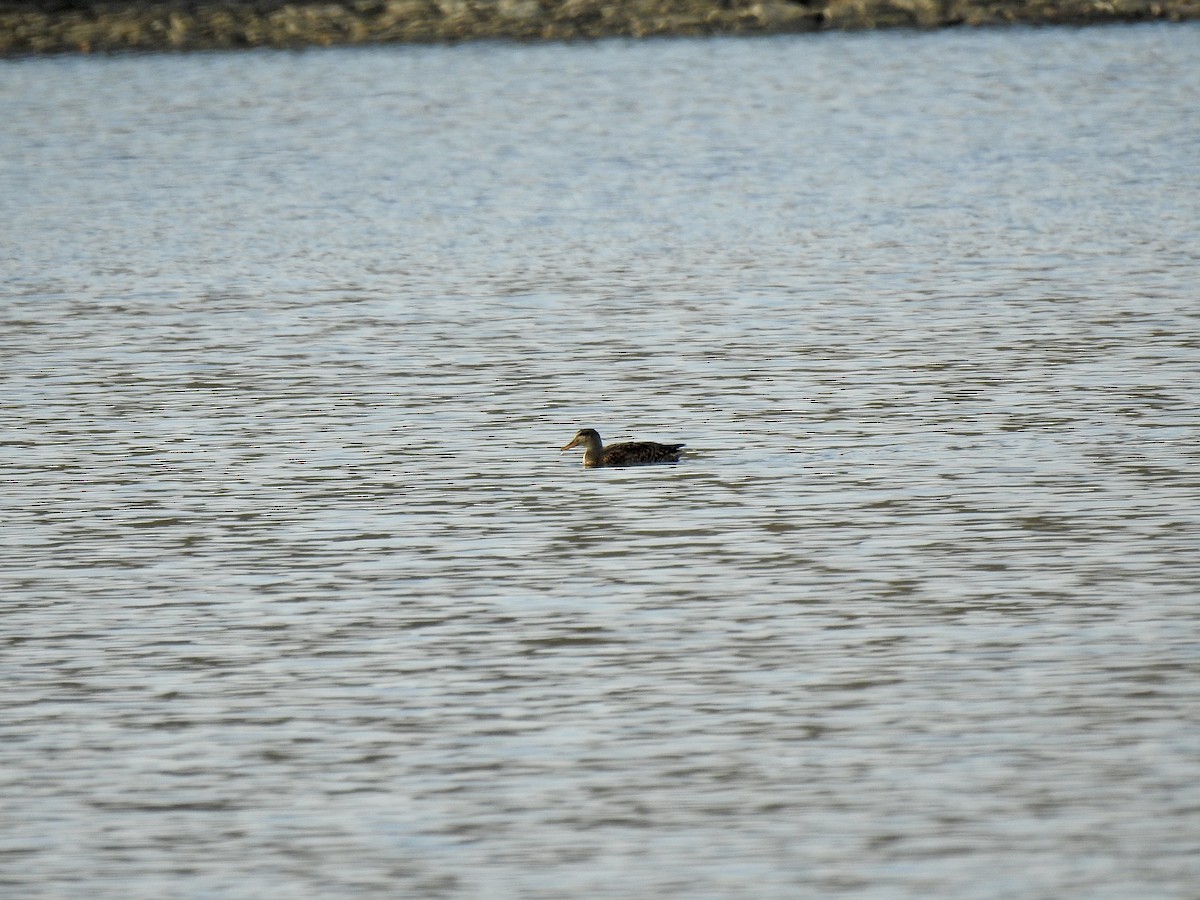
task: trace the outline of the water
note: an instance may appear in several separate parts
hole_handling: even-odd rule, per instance
[[[8,61],[0,65],[2,571],[0,892],[13,896],[797,897],[1194,897],[1200,878],[1200,475],[1196,415],[1200,352],[1199,31],[1176,26],[530,46],[503,45]],[[679,467],[590,471],[557,449],[583,424],[606,436],[689,442]]]

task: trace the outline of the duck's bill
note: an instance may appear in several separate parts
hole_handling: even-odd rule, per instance
[[[579,444],[579,440],[577,438],[572,440],[561,448],[560,452],[562,452],[572,448]]]

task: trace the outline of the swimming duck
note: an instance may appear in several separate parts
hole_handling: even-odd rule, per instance
[[[584,446],[583,466],[588,467],[621,467],[667,463],[678,463],[683,444],[664,444],[645,441],[616,443],[605,448],[597,431],[590,428],[583,428],[576,433],[570,442],[563,447],[561,452],[580,445]]]

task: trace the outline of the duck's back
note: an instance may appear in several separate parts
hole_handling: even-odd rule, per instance
[[[663,444],[655,442],[625,442],[605,446],[603,454],[603,467],[618,467],[678,462],[684,444]]]

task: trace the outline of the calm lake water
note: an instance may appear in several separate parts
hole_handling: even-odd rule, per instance
[[[0,893],[14,897],[713,897],[1197,898],[1200,865],[1200,27],[1160,26],[656,41],[15,60],[0,63],[0,505]],[[689,443],[679,466],[590,471],[557,449],[585,424],[605,435]]]

